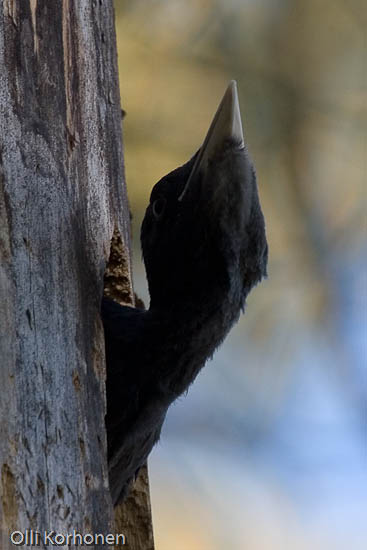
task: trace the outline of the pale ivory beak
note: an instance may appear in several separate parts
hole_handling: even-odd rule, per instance
[[[205,172],[209,161],[213,157],[220,147],[230,140],[234,141],[240,149],[244,147],[244,141],[237,89],[236,81],[232,80],[229,84],[214,117],[203,144],[200,149],[194,165],[183,190],[178,200],[181,201],[193,178],[200,172]]]

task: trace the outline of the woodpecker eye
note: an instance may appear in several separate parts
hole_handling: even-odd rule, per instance
[[[153,202],[152,209],[154,217],[158,220],[162,218],[165,209],[166,203],[166,199],[162,198],[159,198]]]

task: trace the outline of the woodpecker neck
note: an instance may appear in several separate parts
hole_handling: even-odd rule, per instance
[[[145,315],[145,328],[150,335],[151,347],[151,359],[155,379],[164,394],[169,394],[172,401],[188,388],[204,365],[207,359],[212,357],[215,350],[220,344],[233,324],[237,320],[239,313],[228,307],[229,304],[182,304],[178,303],[169,308],[150,308]]]

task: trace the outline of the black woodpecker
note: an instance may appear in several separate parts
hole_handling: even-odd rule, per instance
[[[236,84],[233,80],[225,92],[203,144],[193,158],[161,179],[153,188],[141,229],[141,240],[150,296],[150,308],[145,310],[122,306],[104,297],[102,304],[102,318],[104,326],[107,370],[107,412],[106,419],[110,488],[114,505],[125,498],[132,482],[160,436],[161,428],[170,404],[187,389],[207,360],[221,343],[243,310],[248,293],[266,274],[268,252],[263,214],[259,202],[255,172],[244,141]]]

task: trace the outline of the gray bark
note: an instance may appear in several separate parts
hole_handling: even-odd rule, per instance
[[[0,466],[0,503],[1,549],[14,548],[9,539],[11,531],[52,530],[63,533],[114,533],[113,514],[108,488],[105,428],[105,373],[103,332],[99,314],[105,264],[108,257],[113,230],[117,227],[126,251],[125,277],[130,281],[129,246],[129,217],[124,182],[121,131],[121,119],[112,0],[54,0],[3,0],[0,6]]]

